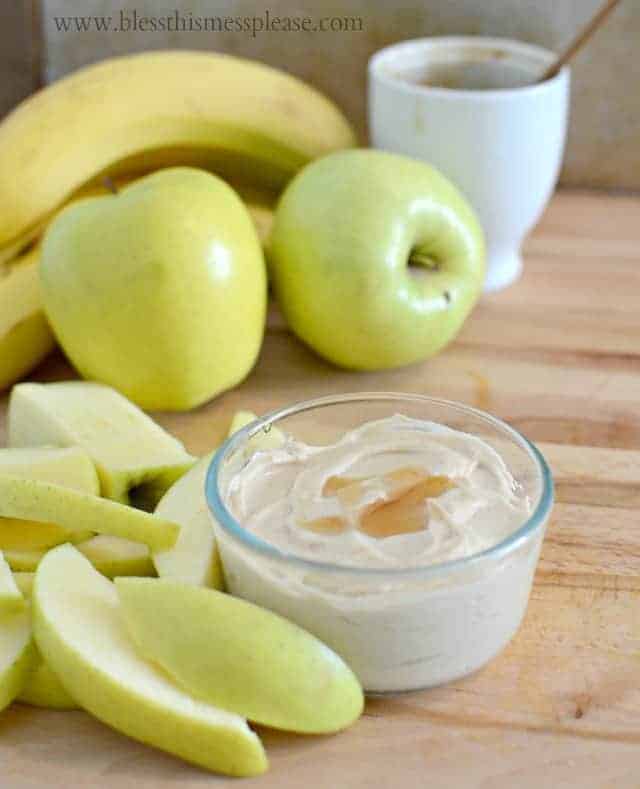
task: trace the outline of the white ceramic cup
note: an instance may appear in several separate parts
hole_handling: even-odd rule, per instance
[[[508,39],[473,37],[436,37],[404,42],[379,51],[369,61],[369,127],[373,146],[401,153],[429,162],[455,182],[474,206],[485,231],[487,246],[487,292],[502,288],[516,280],[522,271],[521,245],[524,237],[538,220],[555,187],[562,160],[568,119],[570,75],[566,67],[555,77],[540,84],[526,84],[508,77],[516,72],[536,77],[556,58],[552,52],[539,47]],[[419,84],[420,79],[437,82],[435,75],[444,68],[457,68],[473,62],[492,78],[486,83],[494,89],[462,89]],[[518,87],[501,87],[515,83]]]

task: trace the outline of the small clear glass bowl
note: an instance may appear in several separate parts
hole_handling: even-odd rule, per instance
[[[547,520],[553,504],[553,481],[547,464],[538,449],[519,433],[496,418],[468,406],[419,395],[387,393],[362,393],[320,398],[281,409],[251,423],[226,441],[213,458],[207,477],[206,491],[229,592],[279,613],[315,634],[348,662],[368,693],[398,692],[435,686],[473,673],[501,651],[515,634],[525,613]],[[436,422],[481,438],[500,454],[531,504],[531,514],[511,535],[491,548],[471,556],[422,567],[383,569],[317,562],[282,551],[245,529],[226,507],[223,491],[251,454],[247,441],[276,427],[296,439],[318,446],[337,442],[345,433],[367,422],[396,414]]]

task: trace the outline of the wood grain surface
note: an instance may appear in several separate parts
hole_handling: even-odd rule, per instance
[[[245,384],[194,413],[157,416],[197,454],[215,446],[235,409],[248,408],[260,412],[307,397],[347,391],[396,390],[444,396],[482,407],[504,418],[536,440],[553,467],[558,493],[526,619],[517,637],[498,659],[472,677],[440,689],[369,700],[364,716],[351,730],[334,737],[297,737],[261,730],[271,761],[271,772],[247,784],[262,789],[396,789],[433,788],[530,789],[562,787],[636,789],[640,786],[640,314],[640,200],[562,192],[527,245],[525,276],[514,288],[483,299],[457,342],[440,356],[421,365],[382,374],[355,374],[333,369],[296,342],[274,312],[259,363]],[[238,781],[209,775],[121,736],[82,713],[54,713],[15,704],[0,717],[0,788],[5,789],[88,787],[130,788],[232,786]],[[61,357],[52,357],[34,377],[43,380],[65,379],[72,374]],[[5,429],[0,415],[0,441]]]

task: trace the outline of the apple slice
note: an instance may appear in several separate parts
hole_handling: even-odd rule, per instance
[[[77,447],[60,449],[52,448],[34,448],[0,449],[0,474],[5,474],[55,483],[80,491],[97,495],[99,491],[99,482],[95,468],[87,453]],[[61,543],[90,537],[91,533],[86,531],[76,534],[55,524],[4,518],[0,518],[0,549],[26,551],[50,547]]]
[[[109,578],[120,576],[154,576],[154,567],[149,550],[145,545],[125,539],[108,535],[97,535],[75,544],[77,549],[88,559],[99,572]],[[48,550],[6,550],[4,555],[17,583],[17,576],[33,576],[40,562],[46,554]],[[29,581],[23,581],[24,589],[29,590]],[[26,592],[21,589],[24,596],[29,596]]]
[[[30,550],[4,550],[3,555],[14,575],[19,573],[30,574],[34,574],[39,563],[46,554],[48,549],[34,549]]]
[[[0,711],[8,706],[19,694],[37,663],[37,653],[32,640],[30,612],[22,595],[16,585],[1,554],[0,555],[0,599],[2,595],[2,589],[7,587],[8,575],[10,579],[10,605],[0,611]]]
[[[49,444],[59,446],[80,446],[89,454],[97,468],[103,496],[125,504],[137,499],[149,506],[154,505],[170,485],[190,468],[195,460],[179,441],[165,431],[136,406],[112,388],[95,383],[74,381],[48,384],[23,383],[14,387],[10,401],[8,419],[9,443],[13,448]]]
[[[76,544],[76,548],[88,559],[98,571],[109,578],[120,576],[155,576],[154,568],[149,549],[145,545],[122,538],[105,535],[97,535],[86,541]]]
[[[261,774],[267,767],[266,756],[259,739],[242,718],[192,698],[179,688],[159,669],[139,656],[124,627],[117,593],[112,583],[99,574],[75,548],[66,544],[50,551],[38,568],[33,597],[35,639],[40,651],[68,692],[86,710],[102,721],[125,734],[210,770],[241,776]]]
[[[79,709],[78,705],[66,691],[54,673],[35,648],[34,666],[29,673],[22,689],[16,698],[17,701],[37,707],[64,710]]]
[[[0,474],[9,474],[25,478],[33,478],[71,488],[79,491],[98,495],[100,491],[99,479],[94,465],[88,454],[79,447],[58,448],[48,447],[30,447],[22,448],[0,449]]]
[[[195,587],[164,579],[120,578],[115,581],[128,630],[144,656],[156,662],[193,695],[270,727],[305,733],[329,733],[345,728],[359,717],[363,708],[363,692],[356,677],[342,659],[315,637],[282,617],[248,602],[214,590]]]
[[[24,598],[18,587],[12,574],[9,566],[2,552],[0,550],[0,615],[17,612],[23,610],[25,606]]]
[[[180,532],[174,546],[168,550],[154,552],[153,561],[159,576],[172,578],[191,585],[210,587],[219,589],[223,588],[223,576],[212,524],[205,497],[205,479],[213,452],[202,459],[167,491],[155,510],[157,516],[180,524]]]
[[[3,615],[0,619],[0,710],[4,709],[15,699],[22,689],[30,673],[36,664],[36,652],[31,635],[31,627],[30,614],[26,607],[22,611]]]
[[[57,709],[72,709],[77,708],[76,704],[66,692],[55,675],[43,659],[34,644],[33,648],[34,652],[31,669],[16,700],[35,706]],[[14,574],[14,581],[24,598],[30,599],[32,591],[35,574],[30,572]],[[25,608],[26,600],[22,600],[21,608]]]
[[[283,444],[286,439],[284,433],[277,428],[269,427],[252,436],[248,443],[248,447],[253,451],[266,450],[279,447]],[[252,422],[258,419],[257,415],[252,412],[243,410],[236,412],[232,420],[228,435],[229,437]]]
[[[179,523],[181,527],[175,546],[167,551],[155,552],[153,559],[158,575],[194,585],[222,589],[224,585],[222,569],[205,494],[205,479],[215,450],[200,461],[168,490],[155,510],[156,515]],[[257,418],[252,412],[240,411],[234,415],[228,433],[228,437]]]
[[[35,521],[51,522],[71,531],[101,533],[141,542],[153,549],[160,550],[172,547],[178,535],[179,527],[154,515],[108,500],[50,483],[0,474],[0,516]]]
[[[31,597],[35,573],[31,571],[14,571],[13,574],[14,581],[24,598],[28,599]]]

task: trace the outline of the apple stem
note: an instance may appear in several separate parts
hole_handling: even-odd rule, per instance
[[[432,257],[424,253],[413,251],[409,257],[409,265],[414,265],[423,267],[432,270],[439,270],[440,266],[440,263]]]

